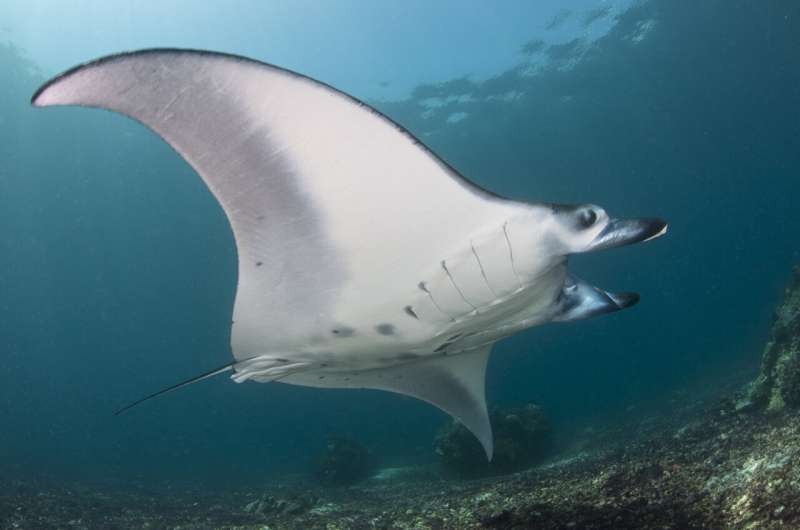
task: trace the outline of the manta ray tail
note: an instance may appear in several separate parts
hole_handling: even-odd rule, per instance
[[[178,389],[206,379],[226,372],[232,370],[235,362],[227,364],[186,380],[173,385],[146,396],[123,407],[114,412],[115,417],[142,403],[151,399]]]

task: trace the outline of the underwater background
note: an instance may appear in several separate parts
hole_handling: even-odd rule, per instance
[[[618,2],[577,0],[566,2],[299,2],[233,2],[227,7],[182,2],[124,3],[5,2],[0,8],[0,335],[0,475],[122,483],[198,483],[210,488],[261,482],[284,472],[304,472],[331,433],[356,439],[389,464],[434,462],[433,435],[447,416],[425,403],[378,391],[324,390],[277,384],[234,384],[224,376],[198,384],[115,418],[111,411],[139,397],[227,362],[236,259],[232,236],[222,212],[198,177],[163,141],[135,122],[109,113],[79,109],[33,110],[27,102],[38,85],[64,68],[108,53],[151,46],[205,48],[245,55],[301,71],[362,98],[405,126],[469,179],[504,196],[532,201],[596,203],[618,217],[659,216],[671,222],[669,235],[650,244],[572,259],[576,274],[607,290],[640,292],[643,300],[635,309],[583,322],[534,328],[497,344],[488,369],[489,407],[534,402],[544,408],[558,434],[608,417],[637,414],[641,403],[669,404],[676,391],[706,392],[731,379],[754,375],[773,311],[793,264],[800,262],[800,118],[800,3],[789,1],[715,0]]]

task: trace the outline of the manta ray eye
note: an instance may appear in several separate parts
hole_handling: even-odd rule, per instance
[[[578,222],[580,227],[585,228],[589,228],[596,222],[597,218],[597,213],[591,208],[585,208],[580,210],[578,214]]]

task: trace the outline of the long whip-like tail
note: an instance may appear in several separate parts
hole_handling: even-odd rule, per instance
[[[146,396],[125,406],[114,412],[115,417],[142,403],[151,399],[178,389],[231,370],[236,362],[232,362],[181,382],[168,387]]]

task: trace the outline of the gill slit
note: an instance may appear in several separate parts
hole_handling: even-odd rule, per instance
[[[471,307],[475,313],[479,313],[477,307],[467,300],[467,299],[461,290],[456,283],[446,265],[446,260],[442,260],[441,265],[447,276],[450,282],[459,294],[463,301]]]
[[[423,281],[418,284],[418,287],[428,295],[431,301],[438,311],[452,322],[456,322],[455,318],[443,311],[442,309],[436,301],[432,294],[427,287],[426,283]]]
[[[509,256],[512,270],[518,282],[520,288],[522,288],[523,284],[519,275],[516,269],[514,259],[512,246],[508,234],[507,230],[508,220],[503,225],[503,231],[508,248],[509,252]]]
[[[474,242],[470,241],[472,252],[479,266],[482,276],[487,287],[494,297],[498,299],[498,296],[489,283],[486,273],[479,256],[474,246]]]

